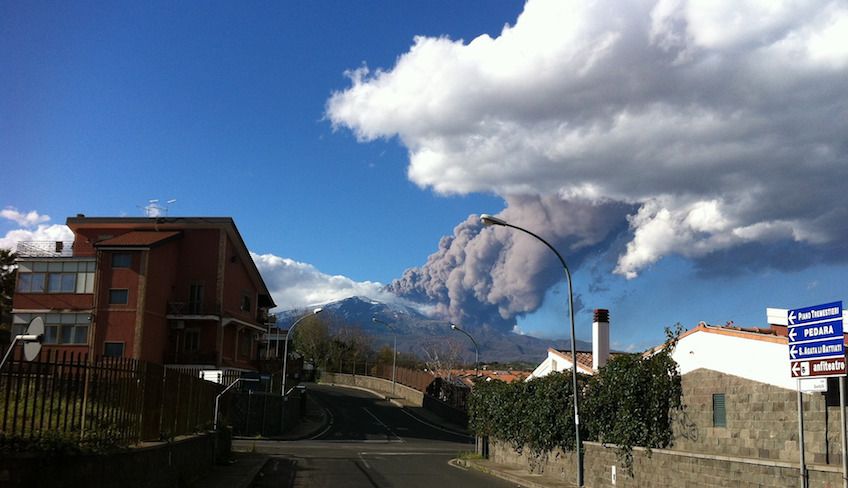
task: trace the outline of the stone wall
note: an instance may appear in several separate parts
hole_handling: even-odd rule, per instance
[[[673,449],[682,451],[748,458],[765,459],[797,463],[799,458],[797,392],[705,369],[699,369],[682,376],[684,411],[675,417]],[[838,404],[827,408],[825,395],[821,393],[803,394],[804,412],[805,455],[807,463],[841,465],[840,415]],[[717,393],[724,393],[726,405],[726,427],[713,427],[713,395]]]
[[[216,442],[216,435],[211,433],[189,437],[168,443],[157,443],[108,455],[26,454],[13,454],[0,456],[0,488],[15,487],[61,488],[68,487],[105,488],[171,488],[177,486],[192,486],[201,475],[208,471],[217,452],[219,456],[230,453],[230,437],[225,432]]]
[[[638,488],[642,487],[663,488],[708,488],[723,486],[791,487],[800,485],[798,464],[764,460],[739,458],[655,449],[649,454],[643,448],[634,448],[633,473],[628,473],[621,465],[614,447],[606,447],[598,443],[586,442],[584,446],[584,485],[591,488],[610,487]],[[556,451],[539,458],[528,456],[527,451],[518,453],[508,445],[497,441],[491,441],[489,446],[490,460],[499,464],[524,466],[529,472],[540,476],[539,484],[544,484],[544,479],[572,482],[576,480],[576,460],[574,454]],[[808,466],[809,488],[836,488],[842,486],[841,468],[833,466]]]
[[[635,447],[632,474],[623,470],[614,448],[591,442],[584,443],[584,475],[587,487],[645,487],[784,486],[800,486],[797,397],[796,391],[756,382],[706,369],[699,369],[682,376],[684,411],[675,417],[673,445],[668,449],[654,449],[650,455],[645,449]],[[810,487],[842,487],[840,416],[838,403],[828,407],[825,393],[803,394],[805,451]],[[489,447],[490,460],[499,463],[524,466],[530,472],[552,479],[571,481],[575,479],[576,461],[573,453],[555,451],[539,458],[516,452],[508,445],[493,440]],[[713,426],[713,394],[725,394],[726,427]],[[616,471],[616,484],[612,483],[613,466]]]
[[[392,394],[392,382],[381,378],[368,376],[338,373],[322,372],[320,380],[323,383],[356,386],[364,388],[391,396],[402,398],[414,405],[419,407],[423,406],[424,393],[401,384],[396,384],[394,394]]]

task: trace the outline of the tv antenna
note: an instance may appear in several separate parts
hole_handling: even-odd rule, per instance
[[[20,335],[16,335],[13,339],[11,344],[0,362],[0,368],[1,370],[14,349],[17,342],[23,343],[24,357],[26,361],[31,362],[37,357],[41,349],[44,335],[44,323],[42,317],[35,317],[29,324],[25,334]]]
[[[141,208],[143,208],[147,217],[154,217],[167,216],[170,206],[178,200],[176,199],[170,199],[165,202],[164,206],[159,204],[160,200],[158,199],[149,199],[148,204]]]

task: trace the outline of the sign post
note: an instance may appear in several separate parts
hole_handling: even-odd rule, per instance
[[[807,481],[804,452],[803,407],[800,379],[805,378],[817,378],[840,377],[840,410],[842,417],[843,487],[848,488],[848,454],[846,448],[844,380],[847,372],[843,329],[843,307],[840,301],[788,310],[787,314],[788,336],[788,345],[791,377],[798,379],[798,396],[801,487],[806,488]]]

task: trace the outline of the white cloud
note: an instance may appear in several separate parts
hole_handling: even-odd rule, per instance
[[[46,215],[40,215],[37,211],[32,211],[24,213],[19,211],[13,207],[7,207],[0,211],[0,215],[4,218],[15,222],[19,225],[26,227],[32,227],[49,221],[50,217]]]
[[[316,269],[313,265],[270,254],[258,254],[250,252],[279,309],[287,310],[322,304],[354,296],[363,296],[387,303],[398,302],[398,298],[383,290],[384,284],[368,281],[358,282],[342,275],[328,275]]]
[[[24,228],[15,229],[7,232],[0,240],[0,248],[16,251],[18,242],[31,241],[72,241],[74,237],[70,229],[65,225],[60,224],[46,225],[51,220],[49,216],[39,214],[36,210],[24,213],[19,211],[13,207],[8,207],[0,212],[0,216],[16,223]]]
[[[848,225],[844,220],[848,197],[842,186],[848,178],[848,90],[848,4],[840,1],[637,1],[529,0],[517,21],[494,38],[484,35],[467,42],[445,38],[418,37],[391,69],[360,68],[349,73],[352,86],[331,96],[326,111],[334,126],[350,128],[362,141],[397,136],[409,151],[409,179],[441,193],[494,192],[502,196],[559,194],[562,198],[623,202],[639,209],[628,218],[633,236],[618,261],[617,272],[630,277],[671,253],[697,258],[747,242],[768,242],[776,238],[814,245],[831,244],[848,238]]]

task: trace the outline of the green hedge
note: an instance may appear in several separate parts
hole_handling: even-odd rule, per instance
[[[652,355],[634,354],[615,355],[594,376],[578,375],[578,393],[580,409],[582,439],[617,445],[625,466],[631,466],[633,447],[659,448],[668,447],[672,441],[672,418],[674,411],[681,407],[682,389],[678,368],[671,355],[682,328],[678,325],[674,330],[665,330],[669,341],[664,349]],[[493,437],[508,443],[519,452],[526,448],[536,457],[558,448],[573,452],[575,442],[571,370],[562,373],[554,373],[527,382],[505,383],[500,381],[482,382],[476,385],[469,400],[469,425],[477,435]]]

